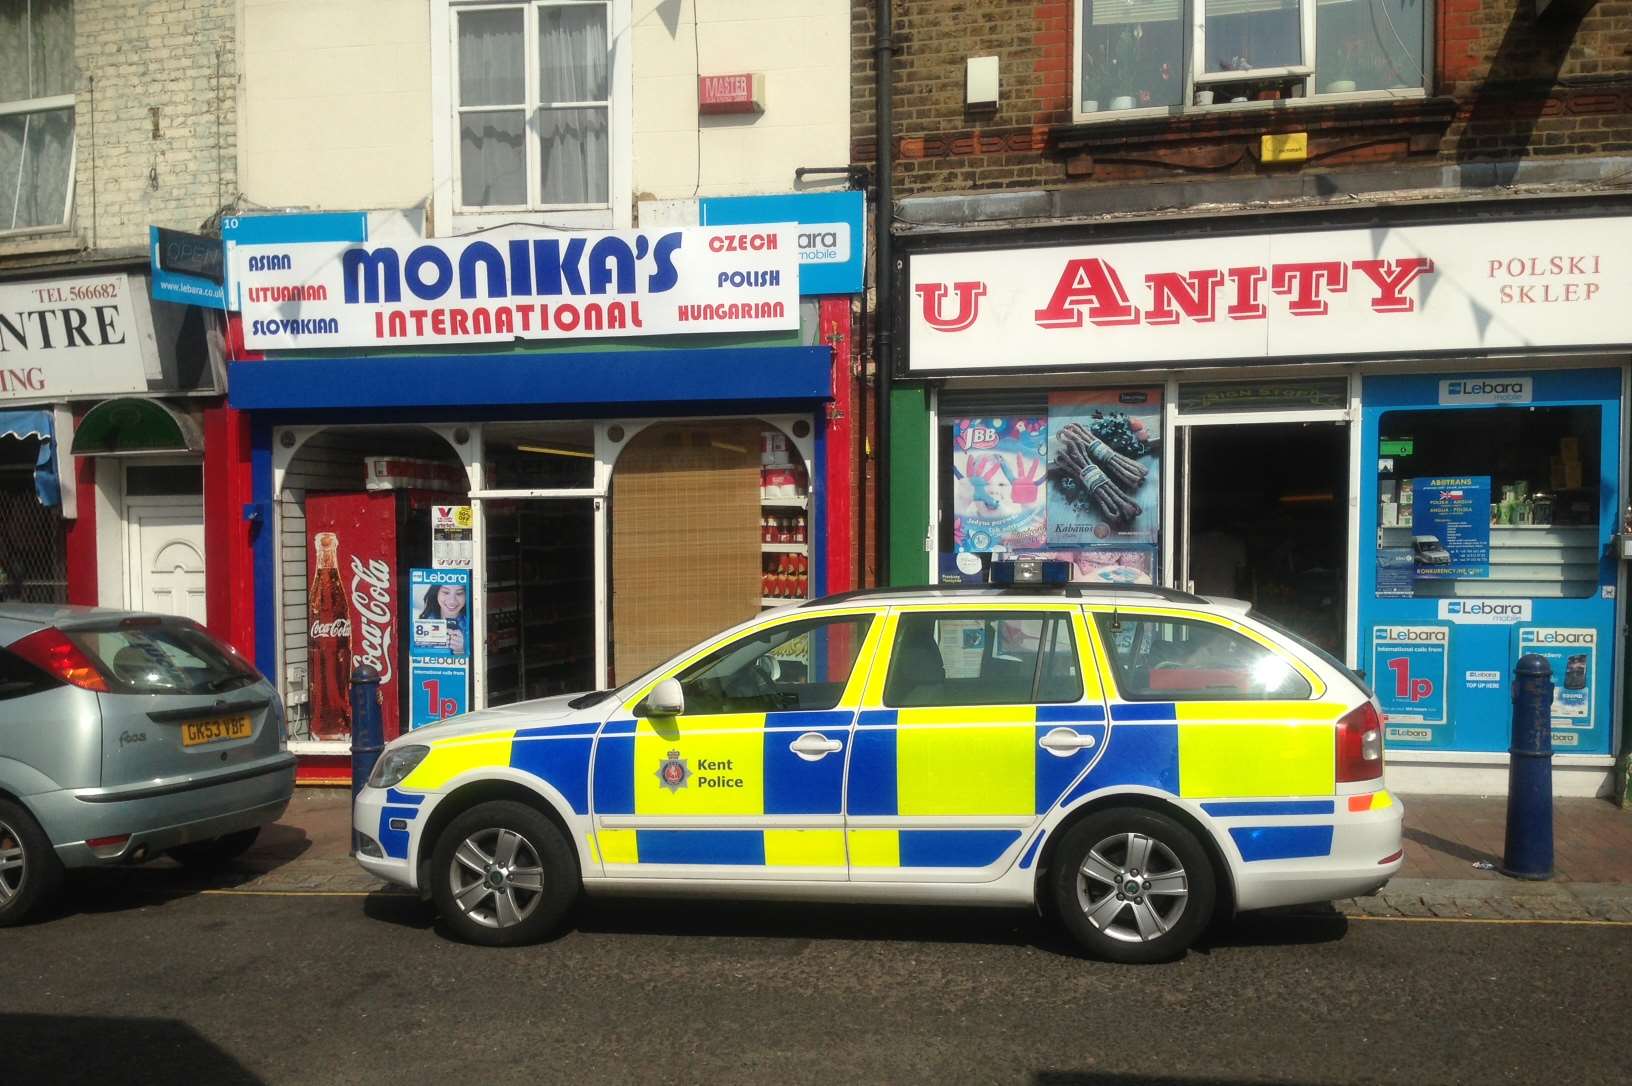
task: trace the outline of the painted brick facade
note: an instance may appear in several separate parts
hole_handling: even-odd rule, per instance
[[[0,243],[0,259],[68,248],[103,252],[145,247],[150,224],[194,231],[236,196],[236,86],[235,9],[231,0],[89,0],[75,4],[76,114],[75,191],[72,234],[21,236]]]
[[[1283,176],[1290,171],[1410,162],[1430,163],[1632,153],[1632,1],[1599,2],[1583,16],[1536,19],[1532,0],[1424,0],[1435,4],[1434,81],[1424,99],[1248,112],[1228,111],[1072,125],[1074,2],[1067,0],[924,0],[895,6],[897,195],[1261,174]],[[874,161],[874,2],[853,0],[853,156],[858,163]],[[1001,103],[994,115],[965,111],[963,88],[965,58],[996,54],[1001,62]],[[1300,167],[1259,162],[1260,135],[1308,131],[1311,157]]]

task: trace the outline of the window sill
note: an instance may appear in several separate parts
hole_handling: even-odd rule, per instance
[[[614,229],[613,209],[609,206],[597,207],[543,210],[456,210],[452,213],[447,236],[456,236],[507,226],[573,229]]]
[[[0,257],[60,254],[79,251],[84,247],[78,233],[70,227],[63,226],[37,230],[6,232],[0,232]]]

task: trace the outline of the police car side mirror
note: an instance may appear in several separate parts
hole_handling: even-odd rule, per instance
[[[684,715],[685,707],[684,691],[676,679],[670,678],[661,681],[656,685],[646,700],[648,716],[663,717]]]

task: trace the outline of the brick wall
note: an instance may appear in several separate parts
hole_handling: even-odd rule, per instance
[[[1073,2],[1062,0],[896,0],[897,63],[894,102],[897,149],[896,195],[1261,173],[1412,161],[1500,159],[1538,155],[1616,154],[1632,151],[1632,0],[1601,1],[1584,16],[1536,21],[1533,0],[1437,0],[1436,92],[1429,99],[1357,106],[1315,106],[1269,114],[1229,112],[1072,126]],[[853,157],[860,163],[874,160],[874,3],[853,0]],[[983,115],[964,109],[964,59],[997,54],[1001,65],[1001,103],[995,114]],[[1311,159],[1300,168],[1260,163],[1259,136],[1277,131],[1308,131]]]
[[[233,3],[229,0],[96,0],[75,4],[76,56],[79,72],[76,107],[77,142],[75,220],[83,245],[104,250],[146,245],[149,224],[194,231],[236,194],[236,70]]]

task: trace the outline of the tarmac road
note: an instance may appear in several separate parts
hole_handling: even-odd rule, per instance
[[[0,934],[0,1081],[10,1083],[487,1083],[691,1081],[804,1083],[916,1081],[1233,1086],[1262,1083],[1626,1082],[1624,987],[1632,973],[1632,925],[1348,919],[1334,915],[1256,917],[1240,922],[1176,965],[1136,968],[1085,961],[1029,914],[982,911],[614,902],[586,905],[573,930],[546,946],[490,951],[449,942],[415,899],[388,895],[199,893],[149,871],[79,883],[58,915]]]

